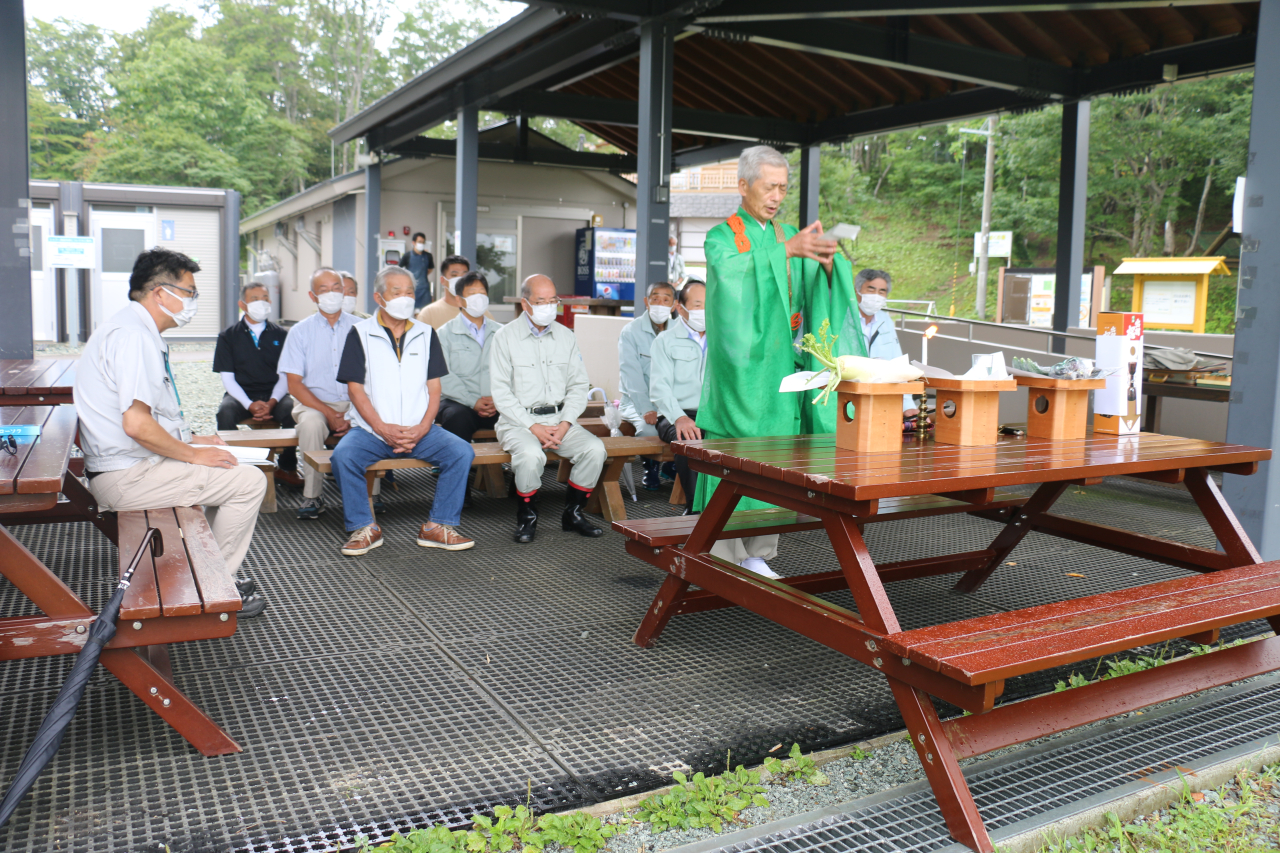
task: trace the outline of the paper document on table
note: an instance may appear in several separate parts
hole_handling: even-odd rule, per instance
[[[269,459],[270,450],[266,448],[231,446],[227,446],[222,448],[230,452],[236,457],[240,464],[257,465],[267,463]]]

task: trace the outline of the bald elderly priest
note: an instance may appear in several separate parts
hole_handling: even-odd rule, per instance
[[[786,159],[772,147],[756,146],[742,151],[737,169],[742,203],[737,213],[708,232],[705,243],[707,266],[706,317],[707,352],[703,392],[696,421],[708,439],[790,435],[834,432],[837,403],[834,396],[826,406],[810,405],[816,393],[778,393],[781,380],[798,370],[822,370],[814,357],[799,352],[796,345],[806,332],[816,332],[825,319],[837,318],[837,329],[854,299],[851,264],[837,253],[837,243],[824,237],[820,221],[801,229],[775,220],[788,189],[789,169]],[[718,541],[711,553],[764,576],[777,578],[766,562],[777,555],[777,535]],[[865,342],[859,334],[839,338],[835,354],[866,355]],[[702,510],[718,483],[718,479],[700,476],[694,508]],[[743,498],[738,509],[762,508],[768,504]]]

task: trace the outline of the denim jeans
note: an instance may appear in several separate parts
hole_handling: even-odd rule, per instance
[[[332,467],[343,497],[343,511],[346,530],[351,532],[374,523],[368,500],[365,471],[368,466],[384,459],[404,458],[407,454],[397,454],[380,438],[360,427],[354,425],[341,440],[332,454]],[[433,523],[453,526],[459,523],[474,453],[471,445],[438,426],[434,426],[418,443],[410,455],[414,458],[433,463],[440,468],[429,518]]]

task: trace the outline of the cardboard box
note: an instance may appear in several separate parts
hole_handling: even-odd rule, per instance
[[[1099,312],[1097,320],[1097,333],[1095,363],[1100,368],[1119,371],[1106,379],[1106,387],[1094,391],[1094,433],[1130,435],[1139,433],[1141,421],[1143,342],[1144,322],[1142,313],[1122,312]]]

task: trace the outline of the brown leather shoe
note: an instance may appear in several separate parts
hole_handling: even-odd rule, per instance
[[[383,544],[382,534],[378,526],[371,525],[359,529],[351,534],[349,539],[341,549],[341,554],[349,556],[357,556],[365,554]]]
[[[304,483],[304,477],[295,471],[288,471],[277,468],[274,473],[275,480],[279,483],[300,489]]]
[[[438,524],[430,529],[424,523],[420,529],[417,540],[418,546],[454,551],[467,550],[474,546],[474,540],[464,537],[449,526]]]

